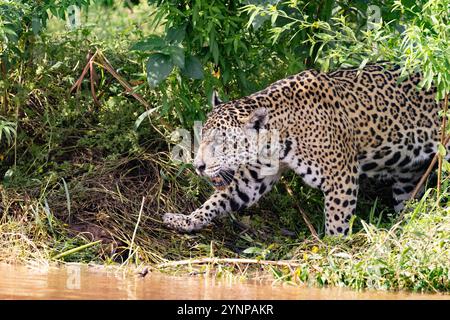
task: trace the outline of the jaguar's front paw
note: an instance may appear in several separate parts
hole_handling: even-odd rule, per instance
[[[181,214],[167,213],[163,215],[163,222],[166,227],[176,230],[180,232],[186,232],[188,233],[193,231],[196,230],[194,223],[189,219],[189,216]]]

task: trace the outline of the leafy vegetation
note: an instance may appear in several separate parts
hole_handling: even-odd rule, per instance
[[[251,275],[255,272],[291,282],[364,288],[449,291],[450,223],[446,206],[449,198],[448,163],[440,160],[443,171],[439,192],[431,187],[422,201],[410,203],[410,211],[399,217],[392,212],[385,186],[370,183],[358,205],[358,215],[352,222],[352,234],[346,239],[325,238],[318,240],[311,236],[304,218],[323,236],[323,199],[319,191],[308,188],[293,174],[287,176],[256,206],[238,215],[227,217],[198,234],[181,235],[162,227],[160,216],[165,212],[192,212],[211,192],[209,184],[195,174],[189,164],[181,165],[170,160],[171,143],[168,138],[173,129],[180,126],[191,128],[194,121],[205,119],[212,90],[216,87],[225,99],[233,99],[261,89],[276,80],[311,67],[327,70],[343,66],[360,66],[382,59],[398,62],[406,73],[419,70],[425,73],[424,88],[432,82],[438,85],[441,99],[449,93],[449,0],[411,1],[228,1],[224,0],[144,1],[27,1],[0,0],[0,261],[14,262],[43,261],[73,261],[128,265],[149,265],[160,270],[206,272],[222,275]],[[81,9],[79,18],[68,14],[74,3]],[[182,265],[172,262],[195,257],[199,262]],[[280,260],[289,264],[270,264]]]

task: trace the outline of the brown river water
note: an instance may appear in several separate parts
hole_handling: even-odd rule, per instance
[[[262,283],[254,281],[230,281],[203,276],[172,276],[152,272],[143,277],[130,273],[126,273],[117,269],[94,266],[69,265],[65,267],[33,267],[15,266],[0,264],[0,299],[166,299],[194,299],[198,300],[207,299],[247,300],[262,299],[278,299],[286,300],[290,299],[305,300],[312,299],[316,300],[353,299],[450,299],[450,295],[409,293],[401,292],[393,293],[381,291],[370,291],[360,292],[339,288],[314,288],[276,284],[269,282]]]

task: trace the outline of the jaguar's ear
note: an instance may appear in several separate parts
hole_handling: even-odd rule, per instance
[[[214,90],[212,94],[211,103],[211,104],[213,108],[213,109],[217,106],[223,103],[220,99],[216,90]]]
[[[248,129],[254,129],[256,130],[263,129],[268,121],[268,112],[266,108],[262,107],[255,109],[245,120],[244,123],[245,128]]]

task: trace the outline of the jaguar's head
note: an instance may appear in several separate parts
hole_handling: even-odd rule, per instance
[[[220,190],[225,188],[231,183],[235,173],[241,164],[247,163],[255,160],[258,154],[257,141],[258,132],[266,126],[268,118],[267,111],[265,107],[259,107],[257,101],[249,98],[245,98],[234,101],[223,103],[214,91],[212,101],[213,109],[209,115],[202,129],[201,140],[198,150],[193,163],[199,175],[207,176],[211,181],[215,188]]]

